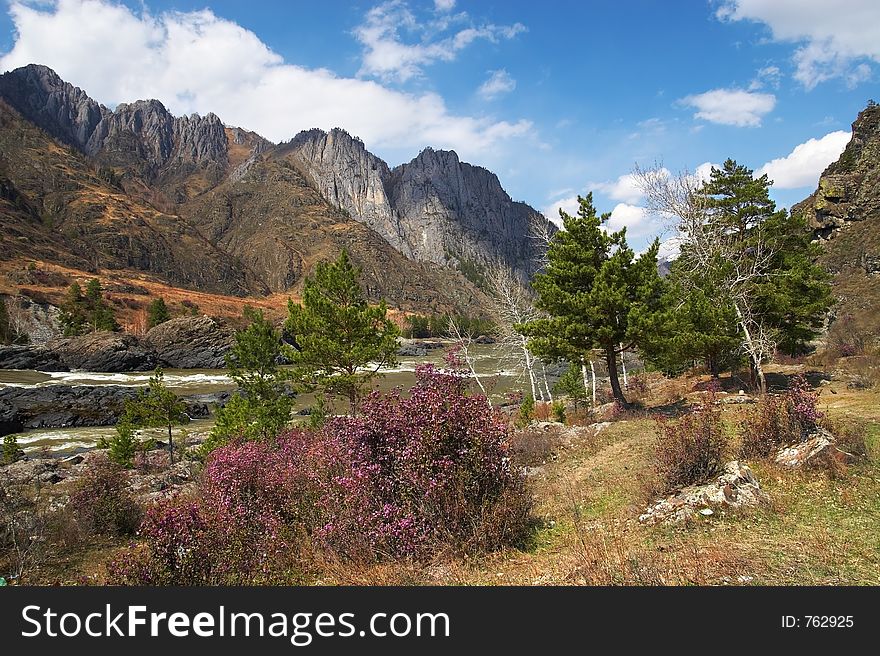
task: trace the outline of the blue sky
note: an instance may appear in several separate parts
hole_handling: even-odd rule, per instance
[[[635,164],[704,171],[730,157],[775,179],[774,198],[786,207],[811,193],[824,166],[836,159],[847,140],[851,122],[870,97],[880,100],[880,1],[839,0],[832,11],[826,0],[770,0],[541,2],[441,0],[243,2],[232,0],[143,0],[8,1],[0,15],[0,68],[6,70],[31,62],[44,63],[106,105],[157,96],[176,114],[213,111],[228,123],[252,129],[275,141],[289,139],[302,129],[342,127],[363,138],[366,146],[393,166],[413,158],[424,146],[455,149],[464,160],[494,170],[511,196],[555,216],[557,206],[572,209],[576,195],[592,190],[599,210],[614,211],[613,225],[627,225],[633,245],[641,247],[663,227],[641,207],[642,199],[627,177]]]

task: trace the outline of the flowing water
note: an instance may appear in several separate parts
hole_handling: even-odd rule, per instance
[[[0,387],[24,387],[31,388],[52,385],[115,385],[137,387],[145,387],[153,372],[109,373],[83,372],[46,372],[15,370],[0,370]],[[45,451],[54,454],[70,453],[94,447],[100,437],[110,437],[116,432],[113,426],[97,427],[43,428],[28,430],[16,436],[20,447],[27,452]],[[501,361],[495,348],[489,345],[471,346],[470,354],[475,359],[474,367],[493,400],[502,399],[510,389],[523,388],[518,372],[511,370],[511,363]],[[165,384],[180,395],[211,394],[234,389],[234,384],[226,375],[225,370],[164,370]],[[416,366],[427,363],[443,366],[444,349],[433,349],[424,357],[399,357],[399,366],[382,370],[382,376],[375,381],[375,388],[384,391],[399,388],[407,389],[414,383]],[[210,418],[191,422],[184,428],[192,434],[209,432],[213,422]],[[307,408],[314,402],[314,395],[304,394],[297,397],[296,411]],[[338,402],[336,410],[344,413],[347,405]],[[158,431],[154,437],[163,438]]]

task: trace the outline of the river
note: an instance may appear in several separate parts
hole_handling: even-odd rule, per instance
[[[112,385],[145,387],[152,372],[102,373],[79,371],[49,373],[25,370],[0,370],[0,387],[37,387],[49,385]],[[93,448],[100,437],[108,437],[116,433],[113,426],[99,427],[45,428],[27,430],[16,435],[19,445],[26,453],[42,451],[57,455]],[[470,350],[476,370],[493,400],[502,400],[510,390],[524,388],[517,372],[511,370],[512,363],[499,360],[497,349],[490,345],[474,345]],[[234,385],[223,370],[169,370],[163,371],[166,385],[180,395],[210,394],[233,389]],[[407,389],[415,382],[415,369],[419,364],[432,363],[442,367],[445,349],[433,349],[426,356],[412,357],[399,357],[399,366],[382,370],[382,376],[376,379],[374,387],[384,391],[399,387]],[[185,428],[191,434],[208,432],[213,424],[211,419],[191,421]],[[315,400],[313,394],[302,394],[297,397],[295,410],[309,408]],[[340,403],[339,408],[344,412],[345,405]],[[161,430],[155,434],[161,439]]]

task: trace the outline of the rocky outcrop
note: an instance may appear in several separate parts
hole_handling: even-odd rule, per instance
[[[501,261],[526,276],[532,272],[534,242],[529,238],[531,221],[547,221],[542,215],[524,203],[514,202],[500,185],[497,176],[486,169],[461,162],[455,152],[427,148],[410,162],[390,170],[385,162],[368,152],[361,141],[336,128],[329,133],[317,130],[300,133],[289,146],[318,190],[333,204],[376,231],[390,244],[411,259],[459,268],[473,280],[478,280],[489,264]]]
[[[396,212],[392,208],[385,186],[391,172],[385,162],[367,151],[362,141],[337,128],[327,132],[315,129],[300,133],[290,143],[289,148],[302,163],[309,177],[319,192],[333,205],[347,212],[352,217],[368,226],[380,235],[391,245],[409,258],[413,258],[414,254]]]
[[[95,386],[50,385],[36,388],[0,388],[0,429],[4,422],[8,423],[7,433],[20,432],[24,429],[91,426],[108,426],[116,424],[124,409],[125,401],[135,399],[140,389],[132,387],[103,385]],[[182,397],[189,418],[201,418],[209,416],[211,405],[215,402],[222,403],[227,395],[200,395],[191,397]]]
[[[111,114],[110,110],[93,100],[82,90],[62,80],[53,70],[41,65],[29,65],[0,75],[0,95],[25,117],[57,139],[84,152],[99,124]]]
[[[173,117],[159,100],[142,100],[118,105],[114,112],[94,101],[82,90],[61,79],[54,71],[42,65],[28,65],[0,76],[0,95],[25,117],[61,141],[92,157],[100,157],[112,165],[126,165],[135,160],[143,163],[154,173],[170,163],[205,164],[225,169],[227,162],[227,140],[223,124],[215,114]]]
[[[770,501],[748,466],[737,461],[731,461],[725,465],[724,472],[711,483],[686,487],[675,493],[654,503],[639,517],[639,521],[646,524],[664,523],[669,524],[679,523],[698,514],[710,516],[720,509],[753,507]]]
[[[834,436],[826,430],[821,429],[807,437],[807,439],[799,443],[787,446],[779,450],[775,457],[775,462],[780,466],[793,469],[818,466],[823,467],[830,465],[835,461],[843,463],[849,462],[855,459],[853,455],[838,448]]]
[[[126,334],[101,331],[77,337],[60,338],[47,344],[70,369],[112,373],[153,370],[156,365],[156,357],[152,352],[142,347],[136,337]]]
[[[0,346],[0,369],[17,370],[33,370],[49,372],[69,371],[69,367],[62,361],[58,353],[48,347],[20,346],[14,345],[10,346]]]
[[[415,259],[456,266],[473,279],[478,279],[490,263],[500,260],[524,276],[531,273],[534,260],[533,241],[529,238],[531,221],[547,221],[537,211],[523,203],[514,202],[503,189],[495,174],[483,168],[461,162],[455,152],[426,148],[412,161],[394,169],[388,182],[392,206],[400,216],[400,222]]]
[[[880,106],[872,103],[860,113],[852,126],[852,137],[839,159],[827,167],[820,178],[817,191],[807,199],[792,207],[792,214],[802,214],[820,238],[829,238],[850,222],[873,220],[880,221]]]
[[[142,345],[153,352],[159,364],[165,367],[184,369],[217,369],[225,367],[225,356],[232,344],[234,331],[230,327],[220,323],[207,316],[199,317],[179,317],[160,324],[149,331],[142,341]]]

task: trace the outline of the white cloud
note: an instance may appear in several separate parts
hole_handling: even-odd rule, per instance
[[[749,20],[766,24],[770,29],[775,40],[800,44],[794,55],[796,70],[794,77],[809,90],[822,82],[834,78],[843,78],[852,86],[870,77],[870,68],[866,63],[856,64],[860,58],[880,62],[880,39],[877,34],[880,23],[880,3],[875,0],[849,0],[836,6],[824,0],[726,0],[716,13],[720,20]]]
[[[60,0],[53,5],[12,2],[9,10],[16,29],[14,48],[0,58],[0,70],[8,70],[31,63],[43,63],[108,106],[144,98],[158,98],[176,115],[215,112],[227,123],[251,129],[274,141],[289,139],[302,129],[342,127],[361,138],[372,148],[416,151],[427,144],[440,148],[454,148],[464,159],[480,159],[506,140],[530,136],[534,128],[529,120],[501,121],[486,117],[451,114],[442,98],[435,93],[413,94],[390,89],[374,81],[340,77],[325,69],[311,69],[286,63],[253,33],[232,22],[217,17],[209,10],[193,12],[168,12],[153,16],[145,11],[139,14],[110,0]]]
[[[655,234],[660,231],[661,227],[656,217],[643,207],[625,203],[619,203],[612,211],[607,227],[609,231],[617,231],[625,227],[627,231],[627,238],[636,238]]]
[[[364,23],[354,29],[354,35],[364,47],[360,75],[377,77],[382,80],[403,82],[421,75],[423,67],[439,61],[453,61],[459,52],[478,40],[486,40],[495,43],[502,39],[511,39],[526,29],[521,23],[505,26],[498,26],[491,24],[475,26],[464,11],[452,17],[445,15],[438,20],[420,23],[404,0],[389,0],[367,11]],[[453,8],[454,3],[442,2],[434,5],[437,9],[445,12]],[[415,37],[415,43],[406,43],[401,36],[401,32]],[[450,33],[453,23],[461,29]]]
[[[787,156],[770,161],[755,173],[756,177],[765,174],[774,182],[774,187],[780,189],[793,189],[813,186],[817,184],[820,175],[829,164],[837,160],[851,138],[851,132],[834,131],[819,139],[813,138],[795,147]]]
[[[680,236],[673,236],[661,241],[658,252],[658,259],[672,260],[678,257],[683,240]]]
[[[754,91],[769,86],[775,89],[779,88],[782,75],[781,70],[776,66],[771,65],[762,68],[757,71],[755,77],[749,85],[749,91]]]
[[[643,194],[633,174],[625,174],[620,176],[615,181],[593,183],[589,186],[593,189],[601,192],[613,200],[634,205],[643,199]]]
[[[511,77],[507,71],[503,69],[491,71],[489,78],[478,88],[478,94],[487,100],[491,100],[514,90],[516,86],[516,81]]]
[[[547,219],[553,222],[561,228],[562,224],[559,212],[561,210],[572,216],[576,215],[579,209],[578,195],[572,195],[555,201],[543,209],[542,212]]]
[[[680,102],[686,106],[696,109],[694,117],[715,123],[740,127],[756,127],[761,125],[762,117],[775,108],[776,99],[773,94],[751,92],[740,89],[715,89],[703,93],[684,97]]]
[[[454,8],[456,4],[456,0],[435,0],[435,10],[439,12],[446,12],[450,11]]]

